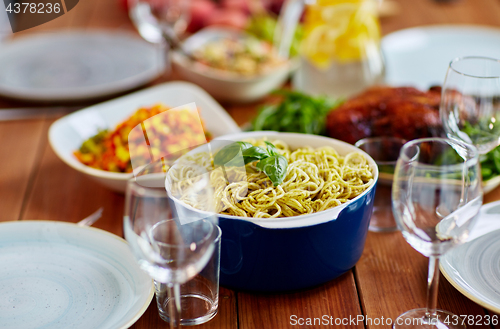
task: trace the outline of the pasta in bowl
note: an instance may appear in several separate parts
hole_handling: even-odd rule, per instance
[[[377,166],[372,158],[354,146],[331,138],[305,134],[266,132],[251,132],[223,136],[211,142],[210,150],[213,157],[203,162],[209,173],[219,214],[219,225],[222,230],[221,273],[220,284],[233,288],[256,291],[285,291],[306,288],[328,281],[342,274],[354,266],[363,250],[372,211],[374,193],[378,175]],[[242,141],[260,149],[241,152],[242,158],[239,167],[235,161],[226,157],[230,165],[214,166],[220,151]],[[264,167],[271,163],[271,168],[282,160],[274,158],[272,154],[283,156],[287,162],[280,184],[278,174]],[[174,172],[179,183],[189,173]],[[251,157],[246,162],[244,154]],[[183,198],[174,192],[174,197]]]

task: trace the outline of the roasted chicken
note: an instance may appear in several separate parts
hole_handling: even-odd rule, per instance
[[[330,112],[327,119],[327,133],[330,137],[342,140],[352,144],[362,138],[378,136],[391,136],[403,138],[409,140],[425,137],[440,136],[443,130],[439,114],[440,94],[440,88],[432,88],[425,92],[409,87],[374,87],[348,100],[338,108]]]

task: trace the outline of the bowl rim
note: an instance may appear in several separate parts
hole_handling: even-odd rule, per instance
[[[213,139],[216,140],[222,140],[227,139],[237,141],[245,138],[274,136],[278,139],[281,137],[299,138],[304,140],[311,139],[315,139],[324,141],[326,145],[336,144],[361,153],[368,159],[374,176],[374,181],[372,185],[368,187],[365,191],[353,199],[341,205],[318,212],[314,213],[288,217],[272,218],[261,218],[245,217],[221,214],[216,215],[221,218],[244,221],[252,223],[263,228],[278,229],[284,229],[305,227],[325,223],[331,221],[336,220],[342,211],[346,208],[362,199],[374,189],[377,184],[379,175],[378,168],[375,161],[365,152],[353,145],[340,140],[318,135],[295,133],[290,133],[271,131],[254,131],[252,132],[244,132],[225,135]]]
[[[291,71],[298,67],[299,63],[299,56],[285,59],[274,68],[265,72],[259,74],[248,76],[241,75],[228,71],[211,67],[200,63],[199,64],[208,69],[204,70],[197,70],[195,65],[189,65],[190,61],[179,50],[174,50],[172,53],[172,63],[178,65],[184,69],[204,77],[220,81],[235,83],[248,83],[260,81],[280,73],[286,73]],[[232,27],[220,26],[210,26],[204,28],[188,37],[183,42],[188,44],[191,40],[195,40],[204,34],[207,34],[216,32],[222,35],[235,35],[248,36],[252,37],[252,35]],[[192,49],[200,48],[203,43],[202,44]],[[209,41],[205,39],[205,43]]]

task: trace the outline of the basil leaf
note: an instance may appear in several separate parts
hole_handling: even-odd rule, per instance
[[[250,143],[241,141],[239,141],[235,143],[239,144],[242,151],[242,152],[249,148],[253,147],[254,146]]]
[[[264,148],[256,146],[252,146],[252,147],[245,149],[242,153],[244,159],[244,163],[246,164],[269,157],[268,153]]]
[[[214,157],[214,165],[218,166],[222,166],[225,165],[235,158],[241,151],[241,144],[237,142],[233,142],[233,143],[227,145],[217,152]]]
[[[271,156],[278,155],[280,154],[276,147],[271,143],[267,141],[265,141],[265,143],[267,146],[267,151]]]
[[[264,172],[268,176],[272,182],[274,186],[280,185],[283,181],[286,175],[288,163],[286,158],[282,155],[274,155],[266,158],[262,160],[257,163],[257,168]]]

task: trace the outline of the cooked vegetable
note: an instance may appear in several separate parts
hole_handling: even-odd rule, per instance
[[[276,53],[270,44],[251,36],[243,38],[231,37],[227,37],[208,42],[199,48],[195,50],[193,54],[198,62],[206,66],[244,76],[252,76],[265,73],[270,71],[284,62],[284,61],[278,58]]]
[[[294,132],[312,134],[325,134],[326,115],[335,107],[340,105],[341,101],[337,100],[333,100],[325,97],[314,97],[295,91],[280,90],[273,93],[284,97],[279,104],[267,105],[260,108],[257,116],[252,123],[252,130],[271,130],[285,132]]]
[[[193,146],[203,144],[209,138],[200,124],[198,115],[187,109],[168,111],[170,108],[158,103],[150,108],[141,108],[126,120],[120,124],[112,131],[105,130],[99,132],[94,136],[83,142],[80,148],[74,154],[80,162],[90,167],[113,172],[133,172],[129,149],[129,141],[135,144],[134,164],[146,164],[165,155],[175,157],[181,152]],[[147,133],[147,145],[144,145],[145,135],[144,129]],[[142,129],[132,129],[142,123]],[[155,115],[166,112],[158,116]]]

